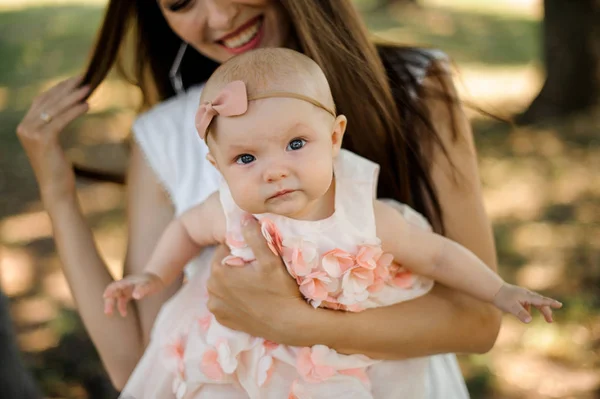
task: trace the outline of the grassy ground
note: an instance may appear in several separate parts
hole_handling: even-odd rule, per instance
[[[600,315],[600,175],[600,112],[592,112],[537,128],[517,129],[473,116],[486,204],[493,221],[501,272],[506,279],[555,296],[565,303],[565,309],[556,314],[557,323],[548,326],[537,319],[527,328],[506,316],[498,343],[488,355],[460,357],[473,398],[593,398],[600,394]],[[48,398],[97,398],[114,397],[77,315],[51,241],[49,223],[40,206],[32,174],[13,132],[35,94],[62,78],[79,72],[84,64],[102,13],[100,1],[83,3],[72,1],[62,5],[35,7],[33,0],[23,5],[10,0],[0,6],[0,193],[0,285],[9,296],[23,354]],[[425,0],[426,8],[379,8],[377,0],[356,0],[373,34],[386,39],[432,46],[446,50],[458,64],[457,82],[463,95],[484,108],[503,114],[518,111],[534,96],[542,80],[539,65],[539,10],[532,1],[515,8],[515,1],[505,0],[492,2]],[[119,167],[122,153],[112,151],[129,130],[138,94],[112,78],[92,100],[92,114],[72,127],[64,139],[73,158]],[[98,239],[99,247],[115,274],[119,275],[124,251],[123,189],[113,184],[80,184],[83,206]]]

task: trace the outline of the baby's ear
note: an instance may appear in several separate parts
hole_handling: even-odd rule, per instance
[[[215,159],[211,153],[210,152],[206,155],[206,158],[218,171],[219,169]]]
[[[347,123],[347,118],[343,115],[338,115],[335,120],[332,131],[332,141],[333,157],[337,156],[340,150]]]

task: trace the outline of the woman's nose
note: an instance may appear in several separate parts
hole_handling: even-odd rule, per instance
[[[235,1],[227,0],[205,0],[206,4],[206,18],[208,26],[212,29],[227,31],[235,28],[234,24],[238,11],[238,7],[235,3]]]

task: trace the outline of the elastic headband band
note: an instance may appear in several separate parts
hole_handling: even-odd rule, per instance
[[[217,116],[238,116],[246,113],[248,106],[248,102],[261,99],[270,98],[291,98],[305,101],[324,110],[336,118],[335,111],[312,98],[301,94],[290,92],[278,91],[259,93],[249,98],[248,99],[245,82],[239,80],[230,82],[221,91],[212,101],[205,101],[200,105],[196,115],[196,127],[201,138],[205,141],[209,126],[213,118]]]

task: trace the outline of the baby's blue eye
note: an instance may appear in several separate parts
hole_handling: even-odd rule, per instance
[[[290,142],[286,149],[294,151],[303,148],[306,143],[306,141],[302,139],[295,139],[291,141]]]
[[[256,158],[252,155],[248,154],[243,154],[239,156],[238,156],[236,160],[236,163],[239,164],[248,164],[254,161],[255,159]]]

